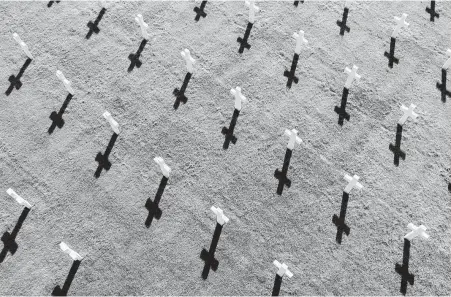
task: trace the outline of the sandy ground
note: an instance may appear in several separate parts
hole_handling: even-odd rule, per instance
[[[440,18],[431,23],[425,9],[429,2],[353,2],[348,20],[351,31],[340,37],[336,21],[342,18],[343,3],[308,1],[296,8],[292,2],[262,2],[249,38],[252,48],[239,55],[237,39],[246,30],[248,10],[242,2],[208,2],[205,9],[207,17],[195,23],[194,2],[117,2],[110,4],[99,25],[100,33],[86,39],[88,21],[94,21],[100,10],[99,2],[61,2],[47,8],[47,2],[0,2],[0,28],[0,181],[1,187],[0,232],[12,231],[23,209],[3,191],[11,188],[34,205],[17,236],[18,251],[0,264],[0,295],[49,295],[57,284],[62,286],[73,262],[56,245],[62,240],[85,256],[69,289],[68,295],[270,295],[275,275],[274,259],[287,263],[295,277],[284,279],[280,295],[399,295],[401,277],[394,270],[396,263],[402,263],[403,239],[409,222],[426,225],[430,239],[415,238],[412,242],[409,269],[415,276],[414,286],[408,285],[407,295],[451,295],[450,194],[447,189],[451,173],[450,102],[443,103],[435,84],[440,81],[446,48],[451,48],[451,2],[437,2]],[[205,280],[201,278],[203,263],[199,256],[202,248],[209,248],[215,224],[212,205],[222,208],[231,221],[225,225],[216,252],[220,267]],[[352,230],[340,245],[335,241],[336,227],[330,219],[339,214],[345,173],[359,175],[364,190],[350,192],[346,221]],[[152,158],[162,156],[173,171],[160,203],[163,215],[148,228],[144,224],[148,212],[144,206],[148,198],[154,199],[162,174]],[[293,184],[278,196],[274,169],[281,169],[288,139],[283,134],[285,128],[296,128],[304,142],[294,149],[288,174]],[[418,120],[405,123],[401,146],[407,158],[396,167],[388,144],[395,142],[396,124],[402,114],[400,105],[417,104]],[[224,150],[221,129],[231,121],[234,100],[229,91],[239,85],[247,98],[235,129],[237,143]],[[96,153],[104,151],[113,132],[101,114],[107,109],[122,129],[110,155],[111,169],[95,179]],[[346,76],[342,70],[355,64],[363,78],[350,89],[347,110],[352,118],[339,127],[334,106],[339,105]],[[68,94],[54,73],[59,68],[72,83],[76,93],[64,113],[65,126],[48,135],[51,111],[58,111]],[[288,90],[283,72],[291,65],[295,42],[290,36],[301,28],[310,44],[300,54],[297,71],[300,82]],[[188,102],[174,111],[172,89],[181,87],[186,72],[185,63],[179,53],[187,47],[196,60],[195,71],[186,91]],[[133,17],[142,13],[152,35],[141,56],[142,66],[128,73],[128,54],[136,52],[142,39]],[[6,97],[9,75],[17,75],[26,58],[11,35],[16,31],[36,56],[20,78],[24,85]],[[388,51],[395,17],[407,12],[410,26],[399,33],[395,54],[401,61],[390,70],[384,51]]]

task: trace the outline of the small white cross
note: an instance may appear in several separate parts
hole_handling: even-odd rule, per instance
[[[29,209],[33,206],[24,199],[18,195],[15,191],[10,188],[6,191],[6,192],[20,204]]]
[[[396,38],[399,32],[402,27],[406,27],[406,29],[409,25],[410,24],[405,21],[408,15],[404,13],[403,13],[401,17],[397,17],[395,16],[394,18],[397,23],[397,24],[392,34],[392,37],[395,38]]]
[[[423,225],[418,226],[420,227],[416,227],[413,223],[409,223],[407,227],[412,231],[405,235],[404,238],[409,240],[410,241],[419,235],[425,239],[429,239],[429,235],[425,233],[425,232],[427,228]]]
[[[249,6],[249,21],[252,25],[254,23],[255,19],[255,12],[259,12],[260,8],[255,5],[254,0],[245,0],[245,4],[248,8]]]
[[[236,89],[231,89],[230,92],[235,98],[235,110],[236,108],[239,112],[241,110],[241,106],[242,102],[246,102],[246,98],[241,92],[241,88],[239,87],[234,88]]]
[[[301,50],[302,45],[307,45],[308,43],[308,42],[304,37],[304,31],[300,29],[299,34],[295,32],[293,33],[293,37],[296,41],[295,53],[299,55]]]
[[[354,80],[355,80],[359,81],[361,77],[359,74],[357,74],[358,67],[354,65],[353,64],[352,70],[347,67],[345,68],[344,73],[348,73],[348,77],[345,84],[345,88],[348,89],[350,88]]]
[[[211,209],[216,215],[217,219],[217,223],[221,224],[219,225],[224,225],[224,224],[229,222],[229,218],[228,218],[224,215],[223,210],[218,207],[217,209],[215,206],[212,206]]]
[[[71,86],[71,82],[67,80],[63,74],[60,70],[57,70],[56,72],[56,76],[62,81],[67,91],[72,95],[74,95],[74,91],[72,87]]]
[[[402,126],[407,120],[409,117],[413,119],[414,121],[418,116],[418,114],[417,114],[412,110],[417,107],[415,106],[417,105],[411,104],[409,108],[408,108],[403,105],[402,104],[401,109],[404,113],[404,114],[400,119],[398,122],[398,124]]]
[[[111,127],[114,132],[114,133],[118,134],[120,133],[119,124],[112,118],[111,114],[107,111],[106,110],[103,114],[103,117],[109,122]]]
[[[284,277],[282,276],[286,275],[290,278],[294,275],[288,270],[288,266],[285,263],[281,264],[276,260],[274,260],[273,263],[278,269],[277,273],[280,277]]]
[[[167,165],[162,157],[158,157],[158,156],[154,158],[154,161],[159,165],[163,175],[167,178],[169,178],[170,172],[171,172],[171,168]]]
[[[285,135],[289,137],[289,141],[287,147],[288,149],[293,150],[295,145],[295,143],[301,144],[302,143],[302,139],[297,136],[298,131],[296,129],[292,129],[291,131],[287,129],[285,129],[284,134]]]
[[[73,261],[81,261],[83,258],[76,252],[69,247],[66,243],[62,242],[59,245],[59,246],[63,252],[67,254],[71,257]]]
[[[348,195],[352,189],[355,188],[359,189],[360,190],[364,187],[358,182],[359,178],[356,174],[352,177],[346,174],[345,173],[344,179],[349,182],[347,186],[345,187],[344,192],[346,192]]]
[[[149,39],[149,35],[147,31],[147,30],[149,26],[144,22],[143,17],[141,14],[139,14],[135,17],[135,21],[139,24],[141,29],[142,37],[147,40]]]
[[[181,52],[181,56],[185,59],[186,63],[186,65],[188,72],[192,74],[194,69],[193,68],[193,64],[195,63],[195,59],[192,58],[189,50],[187,49],[183,49],[185,50]]]
[[[451,65],[451,49],[447,49],[446,55],[447,53],[448,57],[448,58],[444,65],[441,67],[445,70],[447,70]]]
[[[33,59],[33,57],[30,51],[29,50],[27,45],[22,41],[17,33],[13,33],[13,38],[18,42],[20,46],[27,56],[31,59]]]

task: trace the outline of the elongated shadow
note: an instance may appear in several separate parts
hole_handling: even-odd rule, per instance
[[[405,152],[400,149],[401,145],[402,133],[403,129],[402,125],[398,124],[397,125],[397,131],[396,136],[395,145],[391,144],[389,144],[389,148],[394,154],[394,164],[395,166],[399,166],[399,159],[402,158],[402,160],[405,160],[406,156]]]
[[[130,54],[128,57],[131,63],[127,71],[130,72],[136,67],[139,68],[141,67],[142,63],[139,58],[144,48],[147,43],[147,39],[143,39],[137,52],[135,53],[137,54]]]
[[[298,81],[298,77],[296,77],[295,73],[297,66],[298,61],[299,59],[299,55],[295,53],[293,57],[293,58],[290,71],[286,70],[284,72],[284,76],[288,78],[286,86],[289,90],[291,88],[293,80],[297,85]]]
[[[276,274],[273,288],[272,295],[273,296],[279,296],[281,286],[282,282],[282,277],[281,277],[277,274]]]
[[[202,249],[200,256],[200,257],[205,263],[203,270],[201,275],[204,280],[207,279],[210,269],[210,268],[214,271],[216,271],[218,267],[219,263],[219,262],[214,256],[223,226],[221,224],[217,223],[215,229],[210,247],[209,251],[205,250],[207,249]]]
[[[65,111],[73,96],[73,95],[69,93],[66,98],[58,113],[54,111],[53,111],[49,117],[52,121],[52,123],[48,130],[48,134],[52,134],[55,128],[57,127],[61,129],[64,125],[65,121],[62,117]]]
[[[404,239],[403,258],[403,264],[401,265],[397,263],[396,263],[395,267],[395,271],[399,274],[401,275],[401,283],[400,292],[404,295],[406,294],[407,288],[407,283],[408,283],[413,286],[414,284],[414,275],[409,272],[409,268],[410,248],[410,242],[408,239]]]
[[[163,193],[168,181],[167,177],[163,176],[160,182],[160,183],[159,187],[153,202],[149,197],[146,202],[145,206],[149,213],[147,218],[145,222],[145,227],[149,228],[152,222],[154,217],[158,220],[161,218],[162,212],[160,208],[159,207],[159,203],[161,199]]]
[[[176,98],[176,99],[173,106],[175,110],[177,110],[181,102],[185,105],[188,100],[188,99],[185,94],[186,89],[190,80],[192,76],[192,74],[188,72],[187,71],[186,77],[185,75],[184,81],[180,90],[177,88],[174,89],[173,94]]]
[[[348,99],[349,90],[345,87],[343,90],[342,98],[340,107],[336,106],[335,105],[334,110],[339,116],[338,123],[341,127],[343,124],[345,118],[348,122],[350,120],[350,116],[346,111],[347,97]]]
[[[94,22],[90,21],[86,24],[89,28],[89,30],[86,36],[86,39],[89,39],[92,35],[93,33],[97,34],[100,32],[100,28],[98,28],[98,25],[106,11],[106,8],[102,8],[99,14]]]
[[[342,240],[342,237],[343,231],[348,237],[350,233],[350,227],[345,223],[345,219],[347,208],[348,201],[349,197],[349,193],[343,192],[342,201],[341,205],[340,216],[338,217],[334,213],[332,220],[333,223],[337,226],[337,230],[336,239],[337,243],[341,244]]]
[[[200,17],[201,17],[205,18],[207,14],[204,11],[204,9],[206,5],[207,1],[202,1],[200,7],[196,7],[194,8],[194,12],[196,12],[195,22],[199,21]]]
[[[118,136],[118,134],[114,133],[113,133],[105,152],[102,156],[102,154],[100,151],[95,158],[95,159],[99,164],[95,173],[94,174],[94,175],[97,179],[100,175],[103,168],[107,171],[110,169],[111,165],[110,161],[108,160],[109,154],[110,154],[113,147]]]
[[[9,251],[11,255],[14,255],[18,248],[18,245],[15,240],[17,236],[17,235],[21,228],[23,223],[25,220],[30,210],[30,209],[25,207],[22,212],[12,232],[10,233],[6,231],[3,235],[2,234],[1,241],[2,241],[4,246],[1,252],[0,253],[0,263],[2,263],[5,259],[8,252]]]
[[[388,66],[391,68],[393,68],[394,63],[398,64],[399,63],[399,59],[394,56],[395,50],[396,38],[392,37],[391,36],[390,51],[391,52],[384,52],[384,56],[388,58],[389,61]]]
[[[283,189],[286,185],[289,189],[291,185],[291,180],[287,178],[287,174],[292,154],[292,150],[291,150],[287,148],[284,160],[282,171],[280,171],[277,169],[275,170],[274,177],[279,180],[277,191],[276,190],[277,194],[282,195]]]
[[[69,289],[77,271],[81,263],[82,262],[77,260],[75,261],[74,261],[67,277],[62,288],[58,285],[54,288],[52,292],[52,296],[67,296]]]
[[[344,33],[347,32],[349,33],[350,31],[350,27],[346,25],[349,11],[350,10],[346,7],[345,6],[342,17],[342,21],[338,21],[337,19],[337,24],[340,28],[340,35],[344,36]]]
[[[237,42],[241,43],[238,51],[239,53],[243,53],[245,48],[249,50],[251,47],[251,46],[248,42],[248,41],[253,24],[249,22],[248,23],[244,36],[242,37],[244,38],[239,37],[237,38]]]
[[[437,89],[439,89],[441,93],[441,98],[442,102],[446,103],[446,96],[451,97],[451,92],[447,90],[447,70],[442,68],[442,80],[441,85],[438,81],[436,85]]]
[[[240,112],[239,110],[235,109],[230,123],[229,126],[229,128],[225,127],[223,127],[221,132],[224,136],[225,134],[225,140],[223,145],[223,149],[228,149],[230,142],[233,142],[231,143],[236,144],[237,138],[233,133],[234,133],[234,129]]]
[[[14,88],[17,90],[21,89],[22,83],[20,80],[23,74],[31,62],[32,61],[29,57],[25,62],[23,66],[21,68],[17,76],[11,75],[8,79],[8,80],[10,83],[10,85],[6,91],[5,93],[8,97],[10,95]]]
[[[59,3],[61,1],[49,1],[47,5],[47,7],[51,8],[50,7],[54,4],[53,3],[57,2],[55,3]]]
[[[435,18],[439,18],[439,14],[436,11],[435,6],[435,2],[437,1],[432,0],[431,3],[431,7],[426,7],[426,12],[430,14],[430,21],[434,22],[435,20]]]

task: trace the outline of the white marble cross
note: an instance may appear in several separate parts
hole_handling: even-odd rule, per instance
[[[142,37],[147,40],[149,39],[149,35],[147,31],[147,30],[149,26],[144,22],[143,17],[141,14],[139,14],[135,17],[135,21],[140,25]]]
[[[345,174],[344,178],[347,182],[348,180],[348,185],[345,187],[344,192],[346,192],[348,195],[352,189],[355,188],[359,189],[360,190],[364,187],[358,182],[359,178],[356,174],[352,177],[346,174]]]
[[[15,192],[15,191],[10,188],[7,191],[5,191],[21,205],[29,209],[31,209],[32,205],[29,203]]]
[[[402,27],[406,27],[406,29],[409,25],[410,24],[405,21],[408,15],[404,13],[403,13],[401,17],[397,17],[395,16],[394,18],[397,23],[397,24],[392,34],[392,37],[395,38],[396,38],[399,32]]]
[[[234,88],[236,89],[231,89],[230,92],[235,98],[235,110],[236,108],[239,112],[241,109],[241,104],[244,102],[246,102],[246,98],[241,92],[241,88],[239,87]]]
[[[300,144],[302,143],[302,139],[297,136],[298,131],[296,129],[292,129],[291,131],[287,129],[285,129],[284,134],[285,135],[289,137],[289,141],[287,147],[288,149],[293,150],[295,145],[295,143]]]
[[[259,12],[260,8],[255,5],[254,0],[245,0],[245,4],[248,8],[249,6],[249,21],[252,25],[254,23],[255,19],[255,12]]]
[[[274,260],[273,263],[278,269],[277,273],[280,277],[284,277],[282,276],[286,275],[290,278],[294,275],[288,270],[288,266],[284,263],[282,264],[276,260]]]
[[[448,58],[444,65],[443,64],[442,69],[447,70],[451,65],[451,49],[447,49],[446,55],[447,53],[448,57]]]
[[[59,70],[56,71],[56,76],[62,81],[67,91],[72,95],[74,95],[74,91],[72,87],[71,86],[71,82],[65,78],[65,77],[61,71]]]
[[[409,108],[408,108],[403,105],[402,104],[401,109],[404,113],[404,114],[400,119],[398,122],[398,124],[402,126],[407,120],[409,117],[413,119],[414,121],[418,116],[418,114],[417,114],[412,110],[417,107],[415,106],[417,105],[411,104]]]
[[[59,245],[59,246],[63,252],[67,254],[71,257],[73,261],[81,261],[83,258],[76,252],[69,247],[66,243],[62,242]]]
[[[167,165],[162,157],[158,157],[158,156],[154,158],[154,161],[159,165],[163,175],[167,178],[169,178],[170,172],[171,172],[171,168]]]
[[[28,57],[28,58],[33,59],[33,56],[29,50],[27,45],[23,42],[17,33],[13,33],[13,37],[19,44],[22,49]]]
[[[361,77],[359,74],[357,74],[358,67],[354,65],[353,64],[352,70],[347,67],[345,68],[344,73],[348,73],[348,77],[345,83],[345,88],[348,89],[350,88],[354,80],[355,80],[359,81]]]
[[[215,214],[217,218],[217,223],[221,224],[219,225],[224,225],[224,224],[229,222],[229,218],[228,218],[224,215],[223,210],[218,207],[217,209],[215,206],[212,206],[211,209]]]
[[[299,55],[301,50],[302,45],[307,45],[308,43],[308,42],[304,37],[304,31],[300,29],[299,34],[295,32],[293,33],[293,37],[296,41],[295,53]]]
[[[106,110],[103,114],[103,117],[109,122],[111,127],[114,132],[114,133],[118,134],[120,133],[119,124],[112,118],[111,114],[107,111]]]
[[[185,59],[186,63],[187,71],[192,74],[194,69],[193,68],[193,64],[195,63],[195,59],[192,58],[189,50],[187,49],[183,49],[185,50],[181,52],[181,56]]]
[[[425,239],[429,239],[429,235],[425,233],[426,229],[427,228],[423,225],[418,226],[420,227],[416,227],[413,223],[409,223],[407,227],[412,231],[405,235],[404,238],[409,240],[410,241],[414,238],[420,235],[422,237]]]

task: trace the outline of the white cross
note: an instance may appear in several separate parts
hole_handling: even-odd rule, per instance
[[[417,114],[412,110],[417,107],[415,106],[417,105],[411,104],[409,108],[408,108],[403,105],[402,104],[401,109],[404,113],[404,114],[400,119],[398,122],[398,124],[402,126],[407,120],[409,117],[413,119],[414,121],[418,116],[418,114]]]
[[[81,261],[83,258],[76,252],[69,247],[66,243],[62,242],[59,245],[59,246],[63,252],[67,254],[71,257],[73,261]]]
[[[409,25],[410,24],[405,21],[408,15],[404,13],[403,13],[401,17],[397,17],[395,16],[394,18],[397,23],[397,24],[392,34],[392,37],[395,38],[396,38],[399,32],[402,27],[406,27],[406,29]]]
[[[288,270],[288,266],[285,263],[281,264],[276,260],[274,260],[273,263],[278,269],[277,273],[280,277],[284,277],[282,276],[286,275],[290,278],[294,275]]]
[[[359,178],[356,174],[352,177],[346,174],[345,173],[344,179],[349,182],[347,186],[345,187],[344,192],[346,192],[348,195],[352,189],[355,188],[359,189],[360,190],[364,187],[358,182]]]
[[[13,33],[13,38],[18,42],[22,49],[25,53],[30,59],[33,59],[33,57],[30,51],[29,50],[27,45],[22,41],[17,33]]]
[[[24,199],[18,195],[15,191],[10,188],[6,191],[6,192],[20,204],[29,209],[33,206]]]
[[[111,114],[107,111],[106,110],[103,114],[103,117],[109,122],[111,127],[114,132],[114,133],[118,134],[120,133],[119,124],[112,118]]]
[[[193,68],[193,64],[195,63],[195,59],[192,58],[188,49],[183,49],[185,50],[181,52],[181,56],[185,59],[186,63],[186,65],[188,72],[192,74],[194,69]]]
[[[219,225],[224,225],[224,224],[229,222],[229,218],[228,218],[224,215],[223,210],[218,207],[217,209],[214,205],[213,207],[212,205],[211,210],[216,214],[217,218],[217,223],[221,224]]]
[[[446,53],[448,56],[448,58],[444,65],[441,67],[445,70],[447,70],[451,65],[451,49],[448,49]]]
[[[246,98],[241,92],[241,88],[239,87],[234,88],[236,89],[231,89],[230,92],[235,98],[235,110],[236,108],[239,112],[241,110],[241,106],[242,102],[246,102]]]
[[[169,177],[171,170],[171,168],[167,165],[162,157],[158,157],[158,156],[154,158],[154,161],[159,165],[161,170],[163,174],[166,178],[170,178]]]
[[[141,14],[139,14],[135,17],[135,21],[139,24],[141,29],[142,37],[147,40],[149,39],[149,35],[147,31],[147,30],[149,26],[144,22],[143,17]]]
[[[423,225],[418,226],[420,227],[416,227],[413,223],[409,223],[407,227],[412,231],[405,235],[404,238],[409,240],[410,241],[419,235],[425,239],[429,239],[429,235],[425,233],[425,232],[427,228]]]
[[[245,4],[248,8],[249,6],[249,21],[252,25],[254,23],[255,19],[255,12],[259,12],[260,8],[255,5],[254,0],[245,0]]]
[[[289,141],[287,147],[288,149],[293,150],[295,145],[295,143],[301,144],[302,143],[302,139],[297,136],[298,131],[296,129],[292,129],[291,131],[287,129],[285,129],[284,134],[289,137]]]
[[[304,31],[300,29],[299,34],[295,32],[293,33],[293,37],[296,41],[295,53],[299,55],[301,50],[302,45],[307,45],[308,43],[308,42],[304,37]]]
[[[348,73],[348,77],[345,84],[345,88],[348,89],[350,88],[354,80],[355,80],[359,81],[361,77],[359,74],[357,74],[358,67],[354,65],[353,64],[352,70],[347,67],[345,68],[344,73]]]
[[[71,82],[67,80],[63,74],[60,70],[57,70],[56,72],[56,76],[62,81],[67,91],[72,95],[74,95],[74,91],[72,87],[71,86]]]

